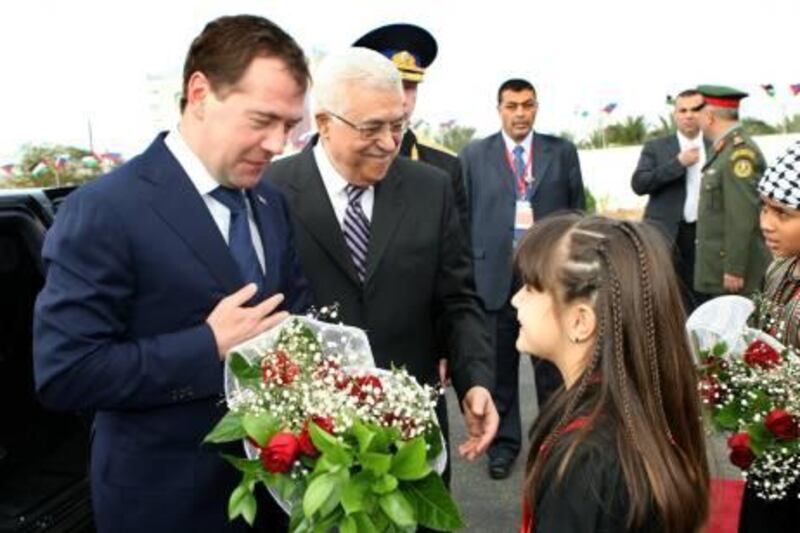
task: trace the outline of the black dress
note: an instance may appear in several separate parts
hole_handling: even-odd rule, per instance
[[[547,489],[540,492],[533,515],[534,533],[558,533],[562,532],[579,533],[656,532],[664,531],[656,512],[652,511],[642,527],[628,530],[626,523],[629,507],[627,490],[618,455],[614,436],[608,424],[598,424],[585,441],[579,444],[562,478],[558,481],[558,471],[560,460],[549,460],[542,475],[541,486]]]

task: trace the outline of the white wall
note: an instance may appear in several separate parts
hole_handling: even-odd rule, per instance
[[[591,190],[598,202],[608,209],[630,209],[643,208],[647,201],[647,196],[639,197],[632,190],[630,184],[641,150],[641,146],[630,146],[613,148],[589,150],[578,150],[585,185]],[[790,144],[800,139],[800,134],[759,136],[754,138],[764,154],[768,164],[772,163]]]

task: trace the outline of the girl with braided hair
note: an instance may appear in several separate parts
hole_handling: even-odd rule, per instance
[[[683,304],[671,265],[669,251],[658,232],[642,224],[569,214],[547,218],[529,231],[518,247],[516,262],[524,286],[511,299],[521,325],[516,347],[522,352],[534,353],[554,363],[564,378],[564,386],[541,412],[531,431],[532,448],[528,459],[522,532],[692,532],[700,530],[707,519],[709,477],[694,367],[685,333]]]

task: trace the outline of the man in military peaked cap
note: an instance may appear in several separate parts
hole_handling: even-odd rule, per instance
[[[704,106],[700,113],[700,125],[703,132],[714,144],[702,173],[698,216],[695,273],[695,290],[709,297],[729,293],[752,293],[758,289],[770,259],[758,225],[760,204],[756,185],[765,168],[764,158],[758,147],[739,124],[739,104],[748,94],[726,86],[701,85],[697,89],[704,97]]]
[[[409,121],[414,111],[419,84],[423,81],[425,72],[437,55],[438,49],[436,41],[428,31],[418,26],[410,24],[390,24],[372,30],[354,42],[352,46],[369,48],[382,54],[393,62],[401,74],[405,96],[404,111]],[[400,149],[400,155],[432,165],[446,172],[451,178],[457,206],[465,232],[468,225],[468,212],[466,196],[459,160],[452,154],[419,141],[413,131],[409,129],[403,137]]]

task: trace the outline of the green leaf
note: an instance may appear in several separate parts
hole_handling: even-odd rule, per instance
[[[385,474],[373,482],[370,487],[373,492],[380,495],[389,493],[396,490],[398,485],[398,481],[396,477],[390,474]]]
[[[322,429],[315,423],[311,422],[308,427],[312,441],[316,448],[324,455],[326,460],[334,464],[338,464],[349,468],[352,463],[352,457],[349,452],[350,447],[326,431]]]
[[[425,441],[428,446],[427,453],[427,457],[430,459],[437,458],[443,449],[443,441],[440,428],[434,424],[432,427],[427,430],[424,434]]]
[[[256,478],[263,470],[260,460],[256,459],[251,460],[227,454],[221,454],[223,458],[239,470]]]
[[[321,475],[312,481],[307,488],[303,498],[303,510],[306,517],[311,518],[314,513],[323,505],[335,487],[334,479],[331,474],[326,473]]]
[[[255,414],[247,413],[242,417],[242,424],[248,436],[257,442],[261,447],[266,446],[269,441],[280,429],[280,425],[277,419],[266,413]]]
[[[314,533],[329,533],[336,528],[336,526],[340,523],[344,516],[344,515],[341,509],[327,516],[315,524],[313,528]]]
[[[203,442],[208,443],[224,443],[239,440],[245,438],[247,434],[242,424],[242,414],[230,410],[217,424],[210,433],[206,435]]]
[[[253,386],[257,386],[261,383],[263,378],[260,366],[256,365],[251,365],[239,352],[233,352],[228,357],[228,364],[235,377],[239,380],[241,386],[248,388],[253,388]]]
[[[727,343],[721,341],[714,345],[712,352],[714,356],[720,357],[727,353],[728,349]]]
[[[775,439],[771,432],[766,427],[764,423],[756,422],[747,427],[747,432],[750,436],[749,444],[754,454],[758,457],[762,456],[765,450],[774,443]]]
[[[399,526],[404,527],[416,527],[417,523],[413,506],[409,502],[398,490],[390,493],[382,495],[379,499],[379,504],[381,508],[392,521]]]
[[[373,522],[368,514],[361,512],[352,515],[352,519],[356,522],[357,528],[358,533],[377,533],[380,531],[374,522]],[[384,516],[383,513],[380,513],[381,516]]]
[[[370,487],[370,483],[369,476],[367,472],[362,471],[352,476],[348,482],[342,487],[341,502],[346,514],[350,515],[357,512],[362,511],[366,508],[366,496]]]
[[[411,481],[421,479],[428,475],[431,469],[427,462],[426,445],[425,440],[421,437],[416,438],[401,444],[397,453],[393,458],[390,473],[400,480]]]
[[[231,494],[228,504],[228,512],[229,520],[234,520],[237,516],[242,516],[247,523],[252,526],[256,515],[257,506],[256,499],[252,491],[248,487],[246,477],[234,490]]]
[[[401,484],[401,491],[412,504],[416,511],[416,517],[420,525],[434,530],[451,531],[466,527],[465,523],[455,502],[438,474],[433,472],[425,478],[414,482]]]
[[[388,454],[368,452],[362,454],[358,457],[363,468],[375,473],[377,475],[382,475],[388,473],[392,464],[392,456]]]
[[[359,533],[358,525],[356,521],[353,517],[349,516],[345,516],[341,523],[339,525],[339,533]]]
[[[370,429],[369,427],[358,420],[356,420],[353,425],[352,430],[359,444],[359,451],[362,453],[366,452],[370,450],[370,446],[375,438],[376,432]]]
[[[738,427],[738,421],[742,415],[742,414],[737,401],[730,401],[715,412],[713,416],[714,422],[723,429],[735,431]]]

